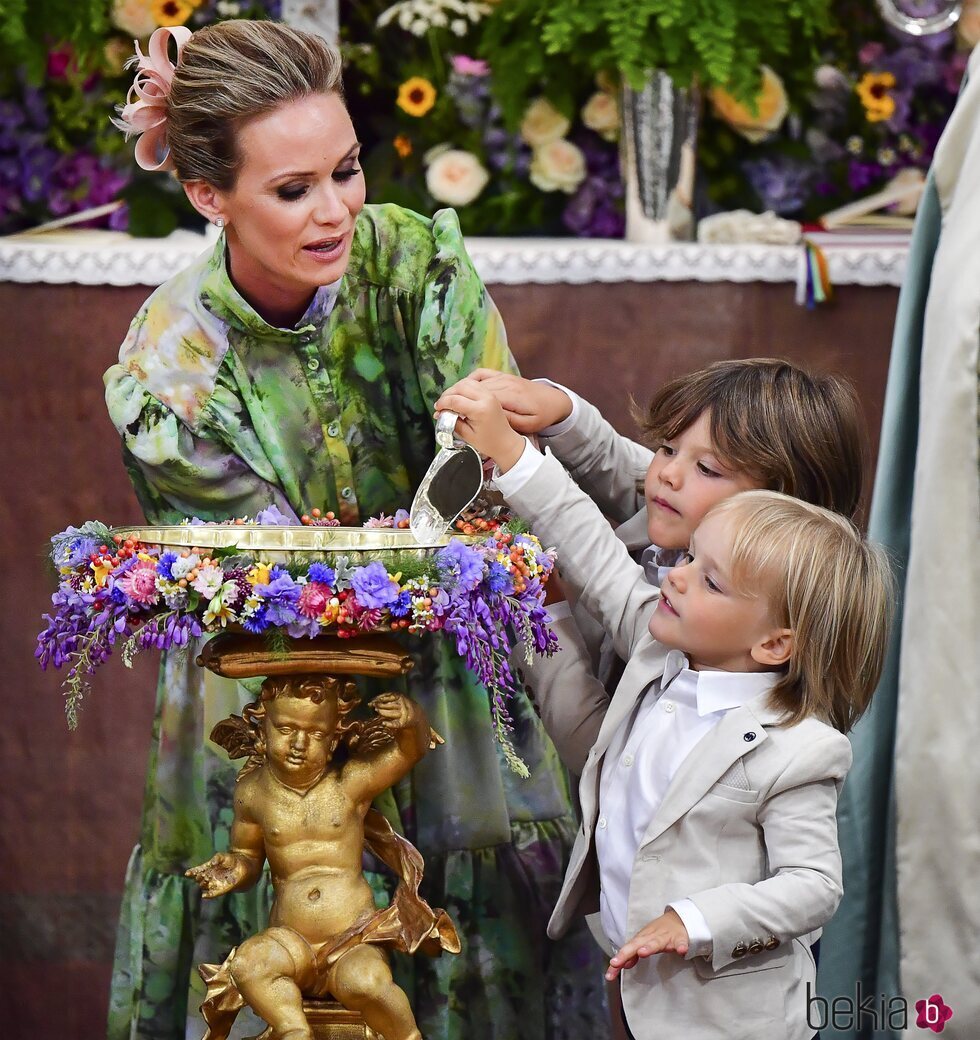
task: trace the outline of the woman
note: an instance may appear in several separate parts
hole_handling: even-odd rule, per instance
[[[479,365],[513,370],[499,316],[465,253],[456,216],[444,210],[430,220],[394,206],[366,206],[357,141],[343,102],[338,53],[321,39],[275,23],[231,21],[197,32],[158,30],[138,78],[138,99],[122,111],[123,128],[152,131],[139,142],[136,158],[148,168],[173,168],[196,210],[225,230],[213,252],[159,288],[142,307],[105,382],[108,410],[123,440],[126,464],[149,523],[254,515],[272,505],[293,518],[317,506],[351,525],[407,504],[434,454],[433,405],[443,388]],[[492,744],[487,697],[445,640],[412,643],[416,664],[407,686],[447,742],[383,799],[381,809],[426,857],[425,898],[451,912],[464,941],[461,956],[405,961],[393,966],[428,1040],[599,1036],[605,1032],[601,976],[591,941],[584,933],[563,944],[550,944],[544,934],[575,828],[558,759],[525,701],[517,707],[517,749],[533,770],[528,782],[511,775]],[[110,1037],[182,1038],[203,1033],[196,1013],[204,992],[194,970],[263,926],[269,893],[235,895],[203,905],[183,870],[227,845],[235,767],[204,738],[214,723],[252,698],[248,692],[193,665],[193,654],[163,661],[141,839],[131,860],[120,927],[110,1014]],[[176,70],[167,56],[168,32],[180,47]]]

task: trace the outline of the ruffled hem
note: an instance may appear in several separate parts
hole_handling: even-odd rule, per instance
[[[557,943],[546,939],[546,925],[558,893],[574,830],[569,818],[513,824],[510,844],[427,855],[421,894],[432,904],[446,909],[460,933],[462,953],[438,958],[393,956],[393,972],[411,1002],[426,1040],[570,1040],[608,1036],[602,957],[583,924]],[[267,873],[251,891],[203,901],[195,882],[180,875],[160,872],[146,862],[139,845],[130,859],[119,925],[110,1003],[108,1040],[182,1040],[203,1035],[204,1027],[199,1011],[206,989],[196,970],[200,963],[220,963],[235,944],[264,928],[274,893]],[[379,905],[385,904],[394,885],[393,876],[366,870]]]

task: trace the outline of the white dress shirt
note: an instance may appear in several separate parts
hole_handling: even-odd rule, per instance
[[[702,739],[727,713],[774,687],[781,674],[690,670],[685,654],[673,649],[668,655],[662,679],[654,681],[613,739],[604,758],[600,777],[599,810],[595,839],[600,871],[600,905],[602,929],[616,948],[633,936],[626,934],[629,890],[635,857],[646,831],[655,816],[680,765]],[[702,914],[688,899],[670,904],[683,921],[690,937],[688,957],[711,955],[712,937]]]

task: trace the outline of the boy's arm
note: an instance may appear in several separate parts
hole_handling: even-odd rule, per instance
[[[539,435],[542,449],[548,446],[560,460],[574,479],[608,517],[618,522],[626,521],[644,506],[643,483],[655,453],[650,449],[618,433],[593,404],[564,387],[560,387],[573,401],[573,409],[569,418]]]
[[[522,647],[515,649],[512,667],[524,682],[527,694],[536,708],[546,731],[552,740],[564,764],[576,776],[581,775],[589,753],[597,737],[610,700],[606,689],[594,673],[588,650],[572,617],[566,616],[553,624],[561,649],[550,658],[533,655],[530,664],[524,660]]]
[[[537,434],[542,445],[551,447],[573,477],[596,502],[604,514],[618,522],[629,520],[644,504],[642,484],[654,454],[649,449],[618,434],[593,405],[563,385],[546,379],[529,380],[516,375],[479,368],[470,377],[492,393],[504,410],[513,429],[522,434]]]
[[[368,728],[343,770],[342,779],[344,788],[354,801],[371,801],[376,795],[390,787],[410,770],[428,751],[433,735],[423,709],[415,702],[399,693],[383,693],[369,703],[378,718],[368,723]]]
[[[711,967],[718,970],[738,959],[753,940],[774,938],[782,944],[820,928],[833,916],[842,896],[842,870],[836,816],[839,790],[851,762],[851,748],[846,736],[833,732],[798,749],[770,789],[759,812],[772,877],[754,884],[732,883],[688,895],[703,917],[712,937]]]
[[[535,450],[528,445],[524,455],[537,465],[531,476],[524,478],[528,471],[516,469],[495,478],[498,488],[515,512],[525,519],[544,545],[556,545],[563,585],[568,586],[580,604],[600,622],[613,639],[617,652],[624,659],[628,658],[637,642],[646,634],[651,609],[659,597],[659,588],[648,584],[642,567],[631,558],[625,545],[617,538],[597,506],[574,481],[550,452],[535,459],[527,454]]]

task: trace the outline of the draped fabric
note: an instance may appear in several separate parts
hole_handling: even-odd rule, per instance
[[[845,898],[822,943],[819,990],[827,998],[853,995],[859,983],[865,995],[903,996],[909,1004],[909,1028],[916,1028],[915,1002],[939,993],[953,1012],[943,1035],[974,1039],[980,1026],[980,895],[976,808],[980,794],[980,568],[980,475],[978,461],[978,336],[980,332],[980,197],[975,188],[980,165],[980,78],[977,51],[971,58],[969,78],[939,145],[918,215],[897,317],[869,534],[890,549],[900,589],[900,606],[884,675],[871,710],[852,733],[856,762],[844,790],[839,817],[844,863]],[[824,1039],[906,1035],[882,1022],[872,1035],[870,1016],[862,1016],[852,1028],[823,1030]]]

